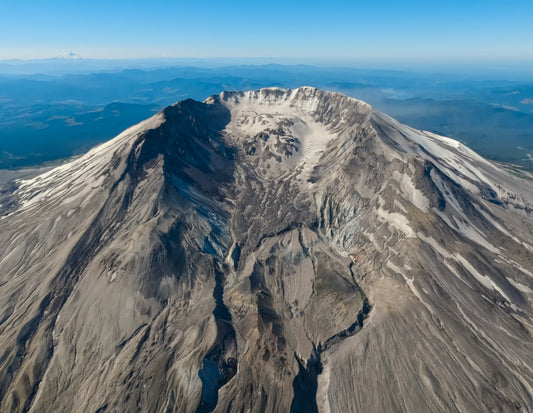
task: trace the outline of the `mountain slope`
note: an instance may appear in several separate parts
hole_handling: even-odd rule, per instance
[[[0,197],[0,354],[2,411],[488,411],[529,411],[533,403],[533,347],[531,322],[533,283],[533,191],[530,184],[499,170],[456,141],[409,128],[351,98],[310,88],[292,90],[268,89],[243,93],[224,93],[201,102],[181,101],[77,160],[31,180],[21,181]]]

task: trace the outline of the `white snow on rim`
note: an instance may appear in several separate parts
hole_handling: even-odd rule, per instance
[[[324,92],[312,87],[303,87],[296,89],[268,88],[245,92],[224,92],[219,95],[220,102],[232,112],[232,120],[225,130],[229,135],[240,136],[248,136],[257,134],[269,128],[277,128],[281,120],[290,120],[293,124],[285,128],[299,141],[298,153],[288,163],[293,167],[302,169],[300,175],[302,179],[307,179],[325,151],[328,144],[339,137],[323,123],[316,120],[313,116],[321,104],[320,96],[324,93],[335,94],[331,92]],[[347,98],[361,105],[362,104],[370,110],[369,106],[355,99]],[[207,98],[206,103],[214,103],[216,97]]]

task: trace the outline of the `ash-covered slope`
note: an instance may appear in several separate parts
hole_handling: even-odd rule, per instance
[[[533,186],[494,167],[456,141],[412,129],[351,98],[310,88],[291,90],[271,89],[242,93],[224,93],[201,102],[181,101],[77,160],[32,180],[20,181],[0,195],[0,411],[160,412],[261,411],[531,411],[533,392],[532,298],[533,294]]]

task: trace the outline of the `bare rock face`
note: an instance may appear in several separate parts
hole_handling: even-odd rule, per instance
[[[190,100],[180,102],[96,148],[83,157],[30,180],[20,180],[0,193],[0,390],[1,412],[209,412],[488,411],[533,411],[532,299],[533,295],[533,184],[500,170],[454,140],[406,127],[358,100],[310,88],[283,90],[276,88],[243,93],[224,93],[200,103]]]

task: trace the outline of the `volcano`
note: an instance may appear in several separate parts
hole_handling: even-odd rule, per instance
[[[498,168],[455,140],[407,127],[360,101],[335,93],[305,87],[293,90],[270,88],[247,92],[225,92],[201,102],[188,100],[176,103],[75,160],[32,179],[18,180],[0,192],[0,395],[2,412],[415,412],[533,411],[533,321],[533,183]]]

